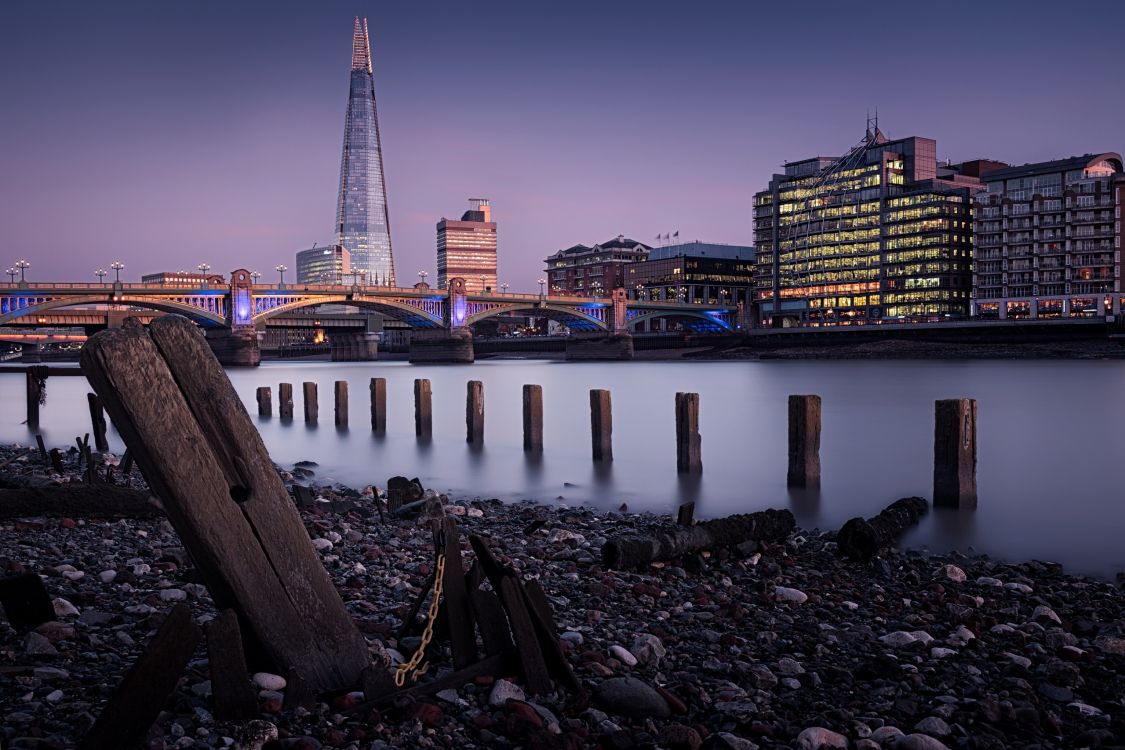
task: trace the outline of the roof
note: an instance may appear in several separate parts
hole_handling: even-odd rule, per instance
[[[604,249],[613,249],[618,248],[633,249],[638,246],[645,250],[652,249],[643,243],[627,238],[622,235],[618,236],[606,242],[599,243],[597,247]]]
[[[1098,162],[1107,160],[1116,161],[1118,170],[1122,171],[1122,156],[1112,151],[1099,154],[1088,154],[1050,161],[1028,164],[985,172],[980,179],[985,182],[990,182],[1034,175],[1082,169]]]
[[[649,261],[679,257],[719,258],[735,260],[754,260],[756,249],[750,246],[745,246],[702,242],[697,240],[694,241],[659,247],[652,250],[648,257]]]

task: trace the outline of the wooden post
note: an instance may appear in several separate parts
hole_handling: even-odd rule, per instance
[[[593,461],[612,461],[612,418],[611,395],[609,390],[601,389],[591,389],[590,394],[592,444]]]
[[[686,526],[692,526],[694,523],[694,516],[695,502],[692,501],[681,504],[678,509],[677,520],[677,525]]]
[[[107,430],[107,425],[103,407],[100,400],[96,394],[92,393],[87,394],[96,451],[108,451],[109,448],[106,434]]]
[[[286,419],[292,420],[293,416],[293,388],[291,383],[279,383],[279,418]]]
[[[257,711],[256,698],[250,684],[237,615],[233,609],[226,609],[203,626],[206,638],[215,717],[220,721],[242,720],[253,717]]]
[[[319,406],[318,408],[318,388],[316,382],[303,382],[304,417],[306,422],[316,422],[318,419]]]
[[[269,386],[257,387],[256,396],[259,416],[269,417],[272,416],[272,391]],[[279,398],[282,396],[279,392]]]
[[[434,543],[445,556],[443,590],[446,620],[450,637],[451,650],[455,669],[461,669],[475,662],[477,657],[474,621],[469,603],[462,558],[458,527],[451,517],[431,521]]]
[[[26,403],[27,423],[28,427],[38,427],[39,423],[39,410],[43,389],[42,382],[38,374],[31,369],[26,372]]]
[[[787,485],[793,487],[819,487],[821,470],[819,452],[821,428],[821,398],[816,395],[790,395],[788,401],[788,462]]]
[[[82,349],[81,366],[143,473],[154,495],[158,496],[179,538],[197,565],[218,609],[235,608],[246,636],[258,642],[282,675],[298,672],[314,692],[351,688],[370,659],[367,646],[331,581],[244,405],[195,325],[178,315],[155,318],[146,329],[135,322],[93,335]]]
[[[415,421],[416,435],[420,437],[430,437],[432,433],[432,399],[431,384],[428,379],[415,379],[414,384],[415,410]]]
[[[482,381],[473,380],[468,382],[467,387],[466,415],[467,442],[479,445],[484,443],[484,408],[483,385]]]
[[[343,426],[348,424],[348,385],[347,381],[337,380],[334,385],[335,424],[339,426]]]
[[[677,468],[679,473],[697,473],[702,471],[701,450],[701,438],[699,432],[699,393],[677,393],[675,397]]]
[[[934,480],[934,503],[953,507],[975,507],[977,503],[976,464],[977,455],[976,446],[977,405],[974,399],[961,398],[935,401]]]
[[[542,387],[538,385],[523,385],[523,442],[525,451],[539,452],[543,451],[543,416]]]
[[[386,412],[387,384],[385,378],[372,378],[370,382],[370,401],[371,425],[373,430],[379,432],[385,432],[386,428]]]

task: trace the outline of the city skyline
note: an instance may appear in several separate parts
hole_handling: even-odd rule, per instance
[[[1099,94],[1115,84],[1114,33],[1125,11],[1109,2],[1049,23],[1033,9],[999,4],[978,10],[965,3],[944,3],[941,14],[910,7],[881,14],[876,45],[867,18],[875,3],[845,10],[825,4],[817,14],[716,5],[710,14],[682,17],[668,4],[625,5],[599,10],[584,24],[554,11],[507,6],[485,19],[399,8],[337,5],[326,11],[284,4],[267,14],[250,4],[231,9],[214,3],[152,8],[141,4],[33,6],[9,3],[0,10],[5,68],[17,72],[4,82],[0,223],[7,261],[27,256],[35,279],[77,277],[120,257],[130,276],[205,262],[226,274],[222,259],[264,272],[324,237],[339,181],[339,117],[347,27],[356,13],[370,18],[394,231],[401,276],[434,269],[433,221],[472,194],[489,194],[506,218],[499,279],[528,290],[543,272],[542,258],[570,244],[626,233],[643,241],[674,226],[684,238],[748,244],[752,239],[752,198],[792,154],[844,152],[867,111],[879,108],[882,128],[892,138],[915,133],[938,140],[942,159],[994,158],[1018,165],[1099,150],[1118,150],[1124,104]],[[912,65],[892,65],[894,42],[948,51]],[[781,55],[794,24],[802,24],[811,49]],[[467,72],[488,82],[488,96],[448,86]],[[640,39],[640,51],[619,57],[592,52]],[[1012,59],[1028,59],[1021,82],[1001,73]],[[50,81],[69,79],[68,97],[57,97]],[[1033,52],[1049,42],[1054,58]],[[145,33],[158,25],[175,31]]]

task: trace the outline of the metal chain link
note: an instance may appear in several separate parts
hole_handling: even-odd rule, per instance
[[[420,644],[410,660],[398,666],[394,676],[394,680],[397,687],[403,687],[408,673],[412,681],[425,674],[428,669],[428,664],[419,666],[425,656],[426,649],[432,638],[433,630],[438,614],[443,583],[445,563],[445,555],[440,553],[437,557],[435,578],[432,590],[432,599],[428,611],[427,621],[423,631]]]

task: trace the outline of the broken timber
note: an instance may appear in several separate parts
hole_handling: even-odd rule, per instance
[[[877,555],[880,550],[893,544],[897,538],[917,522],[928,510],[928,502],[919,496],[900,499],[891,504],[876,516],[866,520],[861,517],[853,518],[846,522],[837,534],[837,550],[840,555],[863,561],[869,560]]]
[[[136,490],[115,486],[72,483],[68,485],[53,487],[25,487],[10,489],[0,489],[0,518],[15,518],[31,516],[63,516],[87,518],[150,518],[164,515],[163,511],[147,491]]]
[[[350,688],[370,661],[365,641],[350,618],[317,555],[249,415],[199,330],[182,316],[165,316],[152,321],[147,332],[135,319],[121,329],[103,331],[90,338],[81,353],[82,368],[194,560],[198,564],[218,608],[232,607],[282,673],[299,673],[313,691]]]

